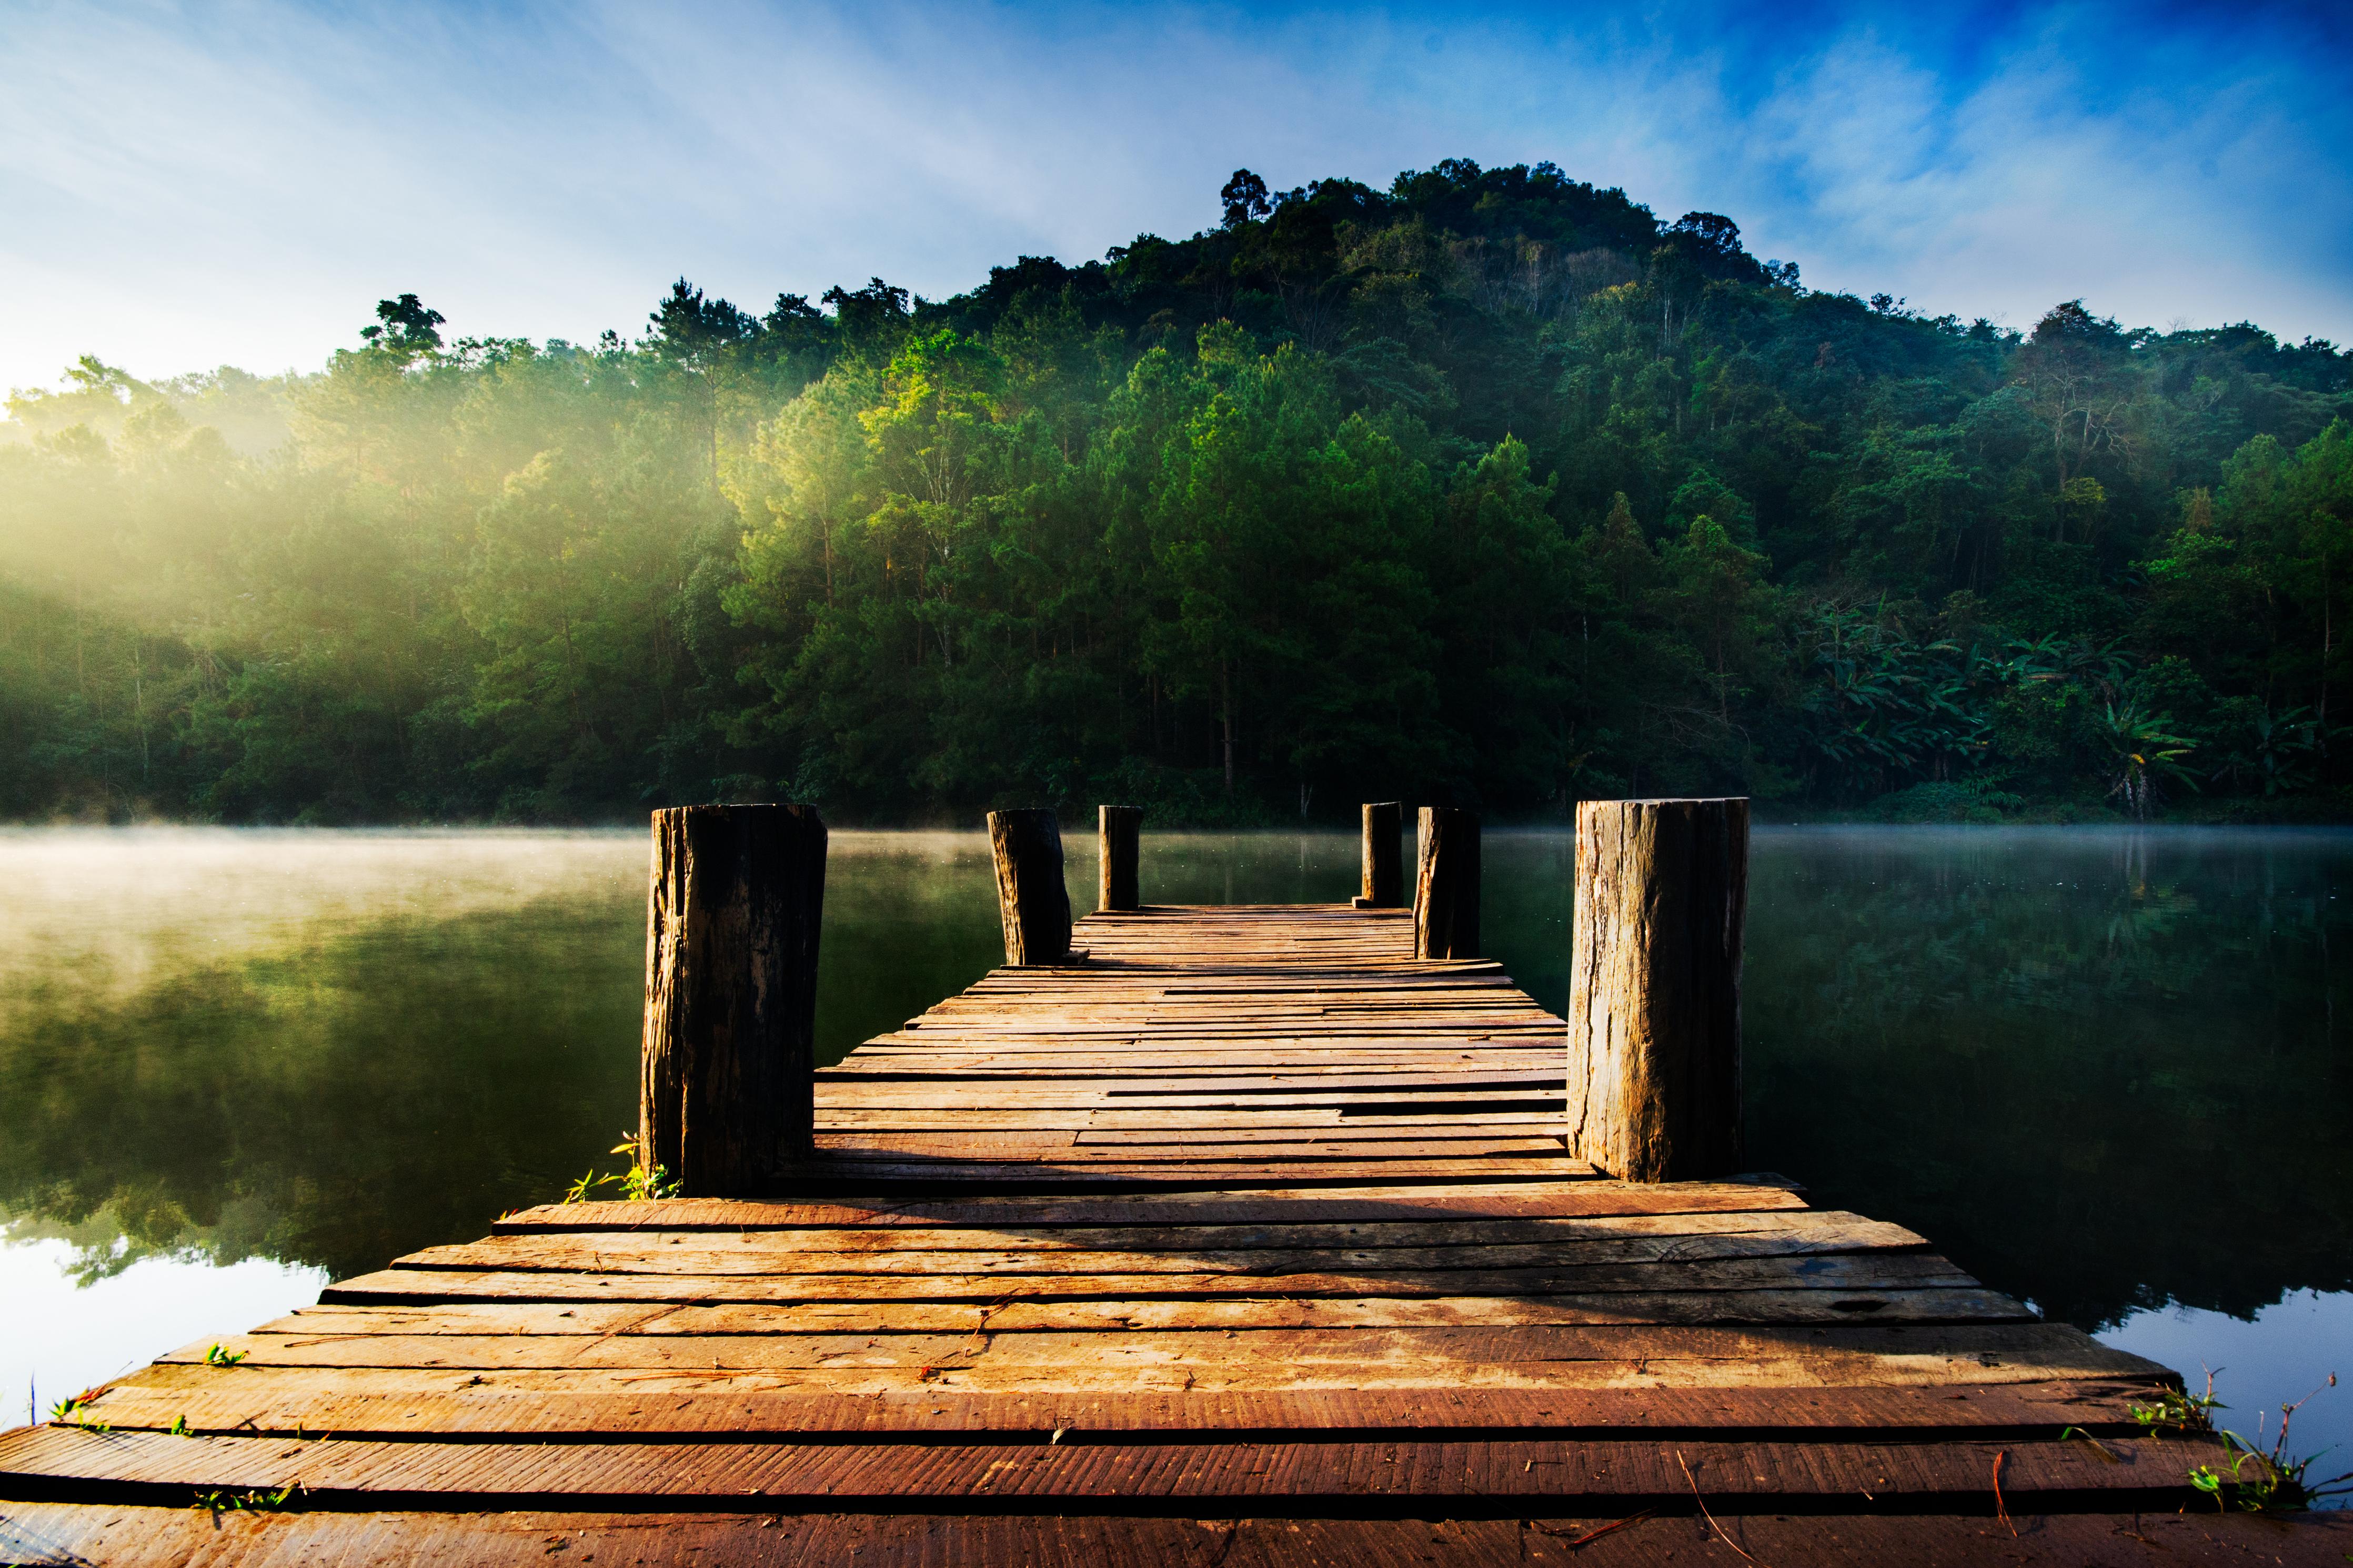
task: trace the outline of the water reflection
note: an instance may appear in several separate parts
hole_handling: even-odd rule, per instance
[[[1751,1161],[1806,1179],[1818,1200],[1915,1226],[1980,1277],[2089,1328],[2173,1303],[2246,1318],[2289,1292],[2353,1287],[2353,1139],[2333,954],[2353,916],[2353,835],[2285,833],[1800,829],[1757,835],[1746,990]],[[0,837],[0,1100],[13,1113],[0,1152],[0,1212],[15,1242],[47,1237],[70,1276],[97,1279],[159,1257],[224,1267],[249,1258],[353,1274],[416,1246],[474,1237],[501,1209],[550,1196],[604,1153],[633,1115],[646,852],[642,834],[351,834],[24,830]],[[829,876],[818,1031],[829,1058],[971,982],[1000,952],[985,843],[976,835],[837,835]],[[1335,900],[1355,890],[1353,836],[1148,836],[1144,894],[1161,902]],[[1548,1007],[1565,1002],[1571,846],[1564,834],[1491,835],[1484,926],[1499,958]],[[1072,854],[1073,906],[1092,905],[1092,858]]]
[[[261,834],[66,831],[0,835],[0,873],[17,892],[0,939],[0,1100],[16,1111],[16,1135],[0,1143],[0,1205],[12,1237],[72,1241],[77,1276],[95,1279],[161,1253],[224,1263],[263,1256],[355,1274],[415,1247],[475,1235],[502,1209],[550,1197],[607,1153],[634,1118],[647,849],[641,834]],[[987,846],[974,835],[836,836],[820,980],[820,1054],[828,1060],[977,977],[1000,955]]]
[[[16,1220],[12,1231],[75,1241],[80,1276],[102,1276],[157,1252],[191,1252],[222,1264],[258,1255],[349,1272],[410,1247],[471,1228],[609,1137],[627,1068],[609,1047],[633,1026],[625,989],[612,983],[642,948],[625,920],[643,848],[617,837],[66,832],[0,837],[0,870],[14,891],[0,965],[0,1099],[11,1107],[13,1136],[0,1144],[0,1207]]]
[[[2353,915],[2353,837],[2319,834],[1881,831],[1804,833],[1761,845],[1751,923],[1749,1098],[1757,1157],[1805,1177],[1828,1200],[1914,1225],[1973,1270],[2085,1327],[2169,1301],[2244,1316],[2291,1289],[2353,1285],[2353,1131],[2344,1111],[2353,1082],[2334,1004],[2345,980],[2331,961]]]

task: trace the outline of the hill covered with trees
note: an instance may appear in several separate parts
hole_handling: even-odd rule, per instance
[[[987,805],[1134,800],[1167,823],[1343,817],[1364,797],[1401,796],[1540,818],[1588,795],[1745,792],[1792,806],[1921,816],[2100,811],[2322,817],[2353,815],[2342,700],[2353,522],[2353,360],[2324,341],[2286,346],[2259,328],[2131,330],[2066,301],[2022,331],[1805,288],[1795,267],[1752,258],[1730,219],[1696,212],[1673,222],[1546,165],[1487,170],[1452,160],[1378,190],[1339,179],[1282,194],[1237,173],[1221,226],[1176,242],[1147,235],[1080,267],[1025,257],[955,299],[924,301],[880,279],[750,311],[680,282],[635,341],[448,340],[440,315],[404,294],[320,374],[263,380],[230,369],[151,384],[86,359],[63,391],[17,394],[0,459],[0,814],[264,821],[580,820],[710,797],[813,799],[840,821],[944,820]]]

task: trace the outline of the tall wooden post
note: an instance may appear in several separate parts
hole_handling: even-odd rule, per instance
[[[1399,908],[1403,901],[1401,858],[1402,804],[1398,802],[1365,803],[1362,809],[1361,889],[1352,901],[1356,908]]]
[[[1139,905],[1140,826],[1143,813],[1140,807],[1105,805],[1099,806],[1099,909],[1106,910],[1134,910]]]
[[[1415,956],[1419,959],[1463,959],[1480,956],[1481,828],[1478,815],[1463,809],[1425,806],[1419,812],[1415,923]]]
[[[1040,808],[988,813],[987,816],[1008,966],[1055,964],[1071,957],[1071,921],[1059,826],[1053,810]]]
[[[814,806],[752,805],[689,806],[653,812],[638,1156],[641,1168],[660,1167],[687,1196],[747,1195],[762,1192],[787,1162],[812,1152],[814,1016],[828,833]]]
[[[1567,1151],[1620,1179],[1647,1183],[1722,1177],[1741,1165],[1740,994],[1748,835],[1747,799],[1587,801],[1577,807],[1573,963],[1567,1031]]]

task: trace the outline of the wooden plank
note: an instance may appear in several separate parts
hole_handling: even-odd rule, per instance
[[[944,1005],[903,1022],[902,1028],[921,1032],[965,1027],[1015,1027],[1047,1019],[1080,1026],[1112,1027],[1120,1023],[1183,1021],[1205,1025],[1256,1020],[1286,1020],[1342,1026],[1356,1020],[1393,1021],[1426,1017],[1434,1029],[1448,1029],[1466,1020],[1490,1018],[1514,1026],[1551,1027],[1558,1019],[1508,985],[1334,985],[1277,990],[1260,985],[1176,994],[1164,987],[1125,989],[1096,980],[1065,995],[1002,995]]]
[[[1336,1157],[1375,1160],[1492,1159],[1516,1155],[1565,1159],[1563,1138],[1558,1134],[1530,1136],[1505,1130],[1432,1128],[1392,1130],[1336,1127],[1320,1130],[1271,1130],[1255,1137],[1246,1131],[1220,1136],[1208,1132],[1174,1143],[1129,1141],[1090,1142],[1076,1135],[974,1129],[934,1131],[819,1132],[818,1151],[830,1156],[899,1159],[924,1156],[969,1163],[998,1156],[1027,1163],[1170,1165],[1265,1160],[1286,1163]]]
[[[1434,1047],[1490,1041],[1489,1030],[1503,1031],[1508,1044],[1520,1035],[1549,1040],[1556,1032],[1550,1017],[1535,1010],[1500,1009],[1471,1002],[1418,1001],[1409,1005],[1318,1001],[1283,1007],[1208,1004],[1180,1007],[1159,1004],[1124,1008],[1095,1003],[1082,1008],[1006,1010],[946,1021],[925,1018],[913,1026],[921,1035],[911,1043],[929,1048],[941,1035],[955,1040],[1006,1036],[1015,1044],[1024,1039],[1087,1039],[1099,1036],[1130,1038],[1140,1031],[1153,1032],[1180,1025],[1192,1038],[1212,1039],[1303,1033],[1342,1041],[1359,1036],[1376,1039],[1393,1036]]]
[[[1071,1192],[1103,1191],[1122,1186],[1214,1189],[1253,1179],[1270,1179],[1298,1186],[1319,1182],[1339,1186],[1420,1179],[1435,1184],[1472,1176],[1549,1180],[1590,1169],[1556,1156],[1436,1156],[1418,1158],[1336,1153],[1325,1158],[1203,1160],[1192,1162],[1065,1158],[1054,1160],[967,1160],[838,1155],[797,1168],[783,1187],[821,1194],[900,1184],[923,1190],[993,1183],[1015,1191]]]
[[[1589,1298],[1601,1293],[1637,1297],[1622,1310],[1640,1312],[1641,1299],[1703,1292],[1818,1294],[1844,1298],[1920,1290],[1968,1290],[1978,1282],[1941,1258],[1926,1253],[1890,1252],[1712,1259],[1685,1262],[1428,1269],[1357,1267],[1343,1271],[1292,1271],[1244,1264],[1223,1272],[1134,1273],[976,1271],[815,1273],[779,1268],[722,1273],[663,1270],[656,1259],[617,1258],[600,1268],[586,1255],[543,1268],[389,1268],[328,1288],[322,1300],[355,1301],[433,1294],[576,1296],[594,1299],[818,1302],[985,1301],[1002,1300],[1151,1300],[1279,1294],[1295,1300],[1374,1296],[1396,1299],[1493,1297]]]
[[[1363,1394],[1548,1394],[1627,1388],[1767,1389],[1793,1401],[1820,1365],[1797,1362],[1687,1363],[1666,1357],[1603,1364],[1514,1361],[1354,1363],[1329,1358],[1292,1367],[1248,1364],[1248,1342],[1225,1346],[1230,1359],[1166,1363],[1120,1354],[1112,1343],[1099,1342],[1063,1363],[997,1358],[994,1341],[940,1336],[897,1336],[818,1366],[761,1364],[807,1359],[772,1353],[797,1346],[797,1338],[762,1339],[749,1346],[697,1346],[679,1337],[643,1346],[574,1341],[577,1363],[411,1366],[327,1365],[292,1368],[260,1362],[228,1380],[199,1363],[184,1362],[143,1370],[112,1384],[111,1396],[148,1401],[144,1420],[101,1413],[113,1425],[168,1428],[199,1402],[236,1413],[214,1425],[230,1431],[269,1400],[310,1396],[330,1386],[336,1399],[617,1394],[691,1405],[702,1400],[792,1394],[827,1401],[868,1400],[897,1394],[953,1392],[1009,1406],[1047,1397],[1118,1398],[1155,1395]],[[1933,1387],[2052,1382],[2039,1375],[1970,1376],[1967,1369],[1935,1365],[1923,1377],[1957,1371],[1959,1377],[1887,1385]],[[555,1346],[536,1341],[519,1347],[484,1347],[483,1360],[526,1363]],[[305,1416],[311,1431],[363,1430],[351,1416]],[[937,1340],[927,1356],[893,1352],[892,1343]],[[1876,1386],[1852,1380],[1831,1386]]]
[[[1533,1119],[1514,1119],[1531,1125],[1498,1126],[1496,1119],[1382,1118],[1371,1122],[1334,1123],[1314,1128],[1206,1126],[1187,1125],[1183,1121],[1151,1128],[1085,1128],[1075,1130],[1071,1144],[1082,1149],[1164,1151],[1172,1146],[1197,1149],[1264,1144],[1272,1152],[1293,1143],[1324,1148],[1361,1145],[1462,1146],[1465,1153],[1491,1149],[1548,1152],[1565,1147],[1562,1134],[1553,1125],[1535,1131]],[[977,1128],[955,1133],[958,1138],[988,1137],[990,1131]],[[902,1139],[908,1134],[893,1131],[890,1136]]]
[[[935,1050],[977,1046],[1015,1049],[1029,1045],[1082,1050],[1103,1041],[1113,1047],[1148,1048],[1151,1039],[1181,1028],[1187,1040],[1238,1049],[1271,1041],[1301,1040],[1340,1050],[1360,1042],[1368,1048],[1433,1052],[1471,1049],[1493,1054],[1544,1051],[1556,1044],[1556,1031],[1542,1017],[1420,1008],[1388,1013],[1328,1009],[1252,1015],[1229,1006],[1177,1014],[1157,1009],[1125,1017],[1088,1009],[1084,1015],[1057,1012],[1001,1015],[944,1026],[929,1022],[874,1042],[875,1047]]]
[[[1599,1180],[1588,1182],[1492,1183],[1467,1181],[1425,1186],[1366,1185],[1295,1191],[1257,1184],[1202,1193],[1174,1193],[1129,1197],[1005,1194],[896,1199],[865,1198],[823,1202],[695,1200],[537,1205],[505,1215],[494,1226],[497,1235],[528,1230],[736,1230],[817,1226],[1126,1225],[1337,1223],[1390,1219],[1559,1218],[1805,1209],[1802,1198],[1782,1188],[1730,1183],[1688,1184],[1649,1188]]]
[[[1143,1079],[1123,1069],[1086,1075],[1068,1071],[1044,1077],[1032,1068],[989,1070],[986,1053],[974,1053],[983,1064],[955,1080],[987,1082],[989,1097],[1088,1092],[1145,1102],[1191,1096],[1430,1092],[1482,1089],[1528,1089],[1559,1092],[1565,1081],[1556,1061],[1499,1066],[1491,1058],[1468,1066],[1443,1064],[1336,1068],[1305,1057],[1266,1070],[1243,1068],[1206,1069],[1195,1065],[1172,1077]],[[818,1075],[819,1102],[835,1091],[893,1093],[892,1085],[907,1086],[901,1092],[933,1092],[950,1076],[903,1057],[894,1057],[855,1055]]]
[[[1824,1247],[1917,1247],[1925,1239],[1908,1229],[1843,1212],[1789,1209],[1451,1221],[1376,1219],[1340,1223],[1035,1226],[1011,1221],[997,1226],[871,1226],[730,1229],[511,1230],[474,1246],[488,1247],[506,1237],[542,1237],[598,1243],[607,1249],[700,1246],[772,1253],[887,1251],[1033,1250],[1209,1252],[1259,1248],[1469,1249],[1496,1247],[1554,1247],[1584,1258],[1588,1247],[1639,1241],[1646,1247],[1671,1247],[1683,1238],[1758,1237]],[[407,1256],[419,1259],[441,1248]]]
[[[1058,1079],[1038,1086],[1016,1082],[990,1089],[985,1102],[976,1107],[970,1093],[934,1078],[883,1079],[878,1077],[828,1086],[822,1099],[830,1115],[847,1116],[864,1111],[909,1111],[1008,1115],[1082,1109],[1100,1115],[1145,1117],[1194,1111],[1219,1114],[1276,1115],[1288,1111],[1371,1115],[1389,1110],[1432,1114],[1505,1107],[1556,1117],[1566,1101],[1558,1091],[1504,1085],[1462,1088],[1388,1078],[1368,1084],[1245,1089],[1226,1079],[1214,1079],[1190,1090],[1173,1086],[1164,1092],[1133,1090],[1118,1079],[1090,1082]]]
[[[1534,1387],[1838,1387],[1846,1384],[1960,1384],[2126,1376],[2150,1385],[2163,1368],[2081,1338],[2032,1338],[2036,1326],[1968,1326],[1974,1352],[1920,1327],[1877,1347],[1839,1350],[1687,1328],[1251,1328],[1248,1331],[1122,1331],[1118,1333],[1018,1333],[988,1324],[968,1333],[773,1333],[744,1310],[704,1307],[617,1322],[607,1333],[402,1333],[396,1328],[344,1333],[248,1333],[218,1341],[243,1363],[227,1369],[206,1359],[212,1339],[115,1381],[114,1389],[250,1389],[265,1368],[372,1368],[387,1373],[424,1373],[424,1383],[395,1379],[388,1387],[452,1388],[449,1373],[687,1371],[692,1373],[817,1373],[866,1387],[902,1387],[892,1373],[973,1373],[993,1387],[1103,1387],[1103,1372],[1134,1380],[1131,1387],[1424,1389]],[[573,1387],[559,1377],[529,1387]]]
[[[2148,1385],[2105,1381],[1980,1386],[1957,1394],[1945,1388],[1766,1389],[1544,1389],[1439,1387],[1406,1390],[1038,1391],[1019,1399],[925,1384],[845,1399],[833,1390],[731,1389],[722,1396],[660,1397],[646,1385],[527,1389],[503,1380],[452,1392],[450,1376],[401,1385],[307,1369],[200,1383],[192,1368],[179,1368],[169,1380],[113,1387],[90,1407],[116,1431],[187,1429],[217,1436],[382,1437],[436,1435],[598,1437],[669,1433],[729,1435],[745,1441],[821,1433],[1008,1433],[1046,1442],[1056,1430],[1096,1439],[1188,1432],[1256,1442],[1307,1431],[1325,1440],[1704,1436],[1751,1441],[1898,1434],[1910,1442],[1952,1436],[2048,1442],[2061,1426],[2076,1426],[2102,1438],[2143,1435],[2129,1411]]]
[[[1559,1135],[1557,1110],[1403,1110],[1364,1116],[1335,1107],[1289,1109],[1215,1108],[1133,1110],[1123,1108],[1078,1107],[1060,1110],[837,1109],[827,1113],[827,1130],[835,1132],[908,1131],[939,1130],[1085,1133],[1091,1136],[1147,1138],[1223,1132],[1251,1135],[1325,1135],[1396,1139],[1419,1131],[1432,1136]]]
[[[1621,1512],[1493,1519],[1366,1519],[737,1512],[715,1513],[513,1510],[482,1514],[368,1511],[208,1515],[187,1508],[17,1503],[0,1510],[0,1549],[31,1563],[102,1562],[119,1568],[158,1568],[199,1559],[216,1568],[280,1568],[290,1563],[468,1563],[489,1568],[545,1568],[550,1563],[668,1561],[784,1567],[858,1563],[1095,1568],[1108,1563],[1166,1568],[1271,1568],[1276,1564],[1346,1563],[1353,1568],[1422,1568],[1427,1563],[1630,1568],[1758,1563],[1861,1568],[1915,1563],[1942,1568],[2149,1568],[2153,1564],[2220,1562],[2341,1566],[2353,1549],[2353,1515],[2310,1514],[2285,1521],[2213,1513],[2146,1514],[2131,1519],[2011,1510],[2015,1536],[1984,1511],[1786,1518],[1714,1506],[1738,1553],[1690,1510],[1663,1510],[1627,1526]]]
[[[1187,1273],[1234,1271],[1305,1275],[1348,1271],[1556,1271],[1630,1264],[1669,1265],[1919,1247],[1922,1238],[1902,1227],[1843,1216],[1815,1225],[1702,1234],[1672,1233],[1509,1243],[1459,1237],[1450,1245],[1320,1247],[1271,1244],[1232,1246],[1165,1230],[1146,1233],[1160,1244],[1105,1249],[1062,1243],[1022,1247],[926,1248],[917,1244],[833,1249],[813,1242],[845,1232],[774,1233],[711,1237],[702,1233],[612,1236],[503,1237],[406,1254],[392,1266],[400,1268],[532,1269],[688,1274],[767,1273],[824,1274]],[[857,1233],[886,1242],[908,1236],[886,1232]],[[934,1234],[971,1243],[974,1234],[945,1232]]]
[[[818,1194],[875,1189],[895,1184],[937,1187],[998,1184],[1010,1190],[1071,1190],[1142,1184],[1210,1189],[1261,1179],[1290,1184],[1361,1185],[1416,1179],[1436,1184],[1463,1179],[1509,1177],[1538,1182],[1594,1173],[1589,1166],[1559,1155],[1392,1154],[1335,1152],[1325,1156],[1225,1158],[1191,1161],[1086,1156],[1074,1150],[1055,1158],[962,1159],[916,1154],[835,1153],[791,1169],[781,1187]]]
[[[1315,1053],[1314,1062],[1304,1050],[1287,1054],[1265,1051],[1205,1053],[1181,1070],[1151,1079],[1147,1092],[1208,1092],[1237,1079],[1282,1079],[1295,1084],[1313,1084],[1320,1075],[1361,1075],[1382,1069],[1394,1070],[1393,1085],[1409,1089],[1419,1074],[1457,1065],[1451,1052],[1431,1062],[1418,1061],[1412,1053],[1365,1051]],[[1147,1056],[1124,1060],[1099,1051],[1042,1053],[1017,1065],[1008,1055],[993,1050],[969,1049],[916,1053],[879,1052],[860,1063],[860,1069],[898,1079],[989,1079],[1008,1077],[1050,1084],[1075,1079],[1098,1079],[1133,1073],[1139,1061],[1153,1067],[1164,1065]],[[1541,1056],[1520,1056],[1494,1065],[1513,1071],[1551,1068],[1549,1050]]]
[[[1077,1331],[1007,1327],[1005,1314],[972,1309],[955,1326],[921,1331],[849,1330],[834,1319],[763,1304],[664,1305],[489,1301],[412,1306],[326,1306],[303,1309],[256,1330],[250,1340],[279,1339],[290,1350],[365,1341],[374,1337],[607,1340],[616,1364],[626,1364],[634,1342],[708,1336],[719,1342],[693,1352],[703,1363],[723,1355],[746,1365],[822,1365],[846,1357],[877,1365],[928,1365],[976,1356],[1018,1363],[1208,1367],[1242,1357],[1255,1363],[1414,1366],[1524,1363],[1585,1376],[1588,1384],[1656,1382],[1671,1365],[1676,1377],[1718,1387],[1732,1382],[1813,1386],[2012,1382],[2022,1378],[2158,1377],[2164,1370],[2061,1324],[1958,1322],[1941,1326],[1877,1326],[1853,1323],[1798,1327],[1419,1323],[1351,1327],[1322,1321],[1291,1327],[1231,1321],[1187,1327],[1126,1323],[1106,1335],[1094,1321]],[[211,1339],[178,1356],[200,1359]],[[558,1353],[585,1360],[589,1352],[565,1347]]]
[[[1166,1326],[1097,1319],[1059,1328],[1039,1327],[1025,1310],[975,1308],[955,1320],[895,1328],[775,1306],[478,1302],[409,1308],[314,1309],[221,1343],[253,1361],[233,1369],[201,1364],[211,1339],[118,1384],[241,1388],[268,1365],[409,1367],[440,1373],[522,1369],[685,1370],[699,1377],[810,1370],[878,1373],[872,1387],[896,1386],[889,1373],[911,1371],[968,1385],[1042,1387],[1076,1378],[1095,1388],[1106,1372],[1136,1387],[1720,1387],[1938,1386],[2090,1378],[2159,1379],[2164,1370],[2059,1325],[1961,1323],[1941,1326],[1754,1328],[1505,1322],[1272,1326],[1241,1313],[1219,1323]]]
[[[428,1444],[332,1437],[305,1440],[47,1427],[0,1436],[0,1483],[21,1498],[58,1480],[154,1489],[259,1490],[301,1488],[314,1500],[437,1494],[461,1507],[524,1506],[552,1499],[674,1498],[716,1508],[836,1507],[934,1502],[976,1506],[1027,1498],[1065,1511],[1131,1504],[1135,1500],[1269,1502],[1314,1512],[1434,1499],[1488,1500],[1524,1509],[1535,1500],[1588,1498],[1647,1501],[1687,1497],[1694,1483],[1716,1499],[1867,1496],[1888,1504],[1990,1500],[1997,1452],[2005,1496],[2029,1508],[2046,1496],[2066,1506],[2091,1491],[2149,1511],[2206,1501],[2188,1482],[2192,1467],[2230,1463],[2220,1438],[2205,1436],[2063,1442],[1958,1438],[1939,1442],[1531,1438],[1186,1443],[1070,1434],[1060,1443],[631,1442]]]
[[[1964,1288],[1873,1289],[1734,1288],[1549,1295],[1514,1289],[1488,1296],[1319,1295],[1270,1280],[1261,1295],[1249,1295],[1236,1280],[1214,1280],[1197,1291],[1145,1294],[1141,1286],[1125,1296],[1089,1299],[993,1279],[987,1288],[963,1287],[968,1301],[815,1299],[796,1281],[737,1278],[386,1271],[331,1288],[322,1299],[353,1305],[501,1300],[761,1304],[841,1331],[930,1331],[1155,1327],[1400,1326],[1430,1323],[1694,1323],[1823,1325],[1857,1321],[1921,1322],[2031,1321],[2026,1308],[1996,1291]]]

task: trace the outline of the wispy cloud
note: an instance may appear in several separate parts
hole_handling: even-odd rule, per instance
[[[716,5],[684,14],[630,5],[352,7],[254,0],[216,9],[128,3],[7,11],[0,28],[0,385],[45,382],[83,351],[152,374],[228,361],[260,369],[315,365],[390,291],[418,290],[463,331],[575,336],[636,329],[668,279],[683,272],[748,304],[879,273],[937,296],[1024,252],[1088,258],[1144,230],[1182,234],[1213,220],[1223,175],[1247,164],[1282,186],[1337,174],[1377,183],[1444,156],[1555,163],[1673,215],[1697,207],[1734,216],[1761,253],[1799,260],[1814,285],[1908,295],[1918,307],[2024,321],[2067,296],[2135,321],[2258,320],[2285,333],[2353,338],[2353,183],[2347,176],[2346,36],[2321,13],[1998,7],[1898,26],[1878,12],[1461,10],[1444,5],[1313,8]]]

